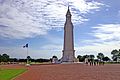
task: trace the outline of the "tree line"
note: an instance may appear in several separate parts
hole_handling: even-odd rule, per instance
[[[15,62],[27,62],[27,58],[30,62],[48,62],[52,60],[50,59],[45,59],[41,58],[37,59],[33,59],[29,56],[28,55],[26,59],[23,59],[11,58],[10,57],[8,54],[3,54],[1,55],[0,56],[0,63],[3,62],[7,62],[5,63],[12,62],[10,63]]]
[[[0,55],[0,63],[3,62],[26,62],[28,58],[29,61],[34,62],[49,62],[53,60],[51,59],[58,56],[53,56],[52,58],[48,59],[43,59],[41,58],[37,59],[33,59],[29,56],[27,56],[27,59],[21,59],[13,58],[9,58],[11,57],[7,54],[4,54]],[[93,55],[82,55],[84,56],[78,55],[77,57],[80,62],[84,62],[85,58],[97,60],[103,61],[107,61],[105,62],[112,60],[107,56],[106,56],[102,53],[98,53],[97,57],[96,55],[97,59],[93,59],[96,57]],[[115,49],[111,51],[112,59],[114,61],[119,62],[120,60],[120,48],[119,50]]]
[[[112,61],[116,62],[120,62],[120,48],[119,50],[115,49],[111,51],[112,58]],[[94,60],[106,61],[106,62],[111,60],[108,56],[106,56],[102,53],[98,53],[97,56],[96,55],[97,59]],[[86,59],[84,58],[93,59],[95,58],[95,56],[93,55],[82,55],[84,56],[78,55],[77,57],[81,63],[82,62]]]
[[[77,57],[79,61],[80,62],[84,62],[86,57],[87,58],[90,60],[92,60],[99,61],[97,60],[102,61],[107,61],[105,62],[110,61],[110,58],[106,56],[105,57],[103,53],[98,53],[97,58],[98,59],[93,59],[96,57],[93,55],[82,55],[84,56],[78,55]]]

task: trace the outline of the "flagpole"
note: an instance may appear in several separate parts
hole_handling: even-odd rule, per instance
[[[28,46],[27,48],[27,65],[28,63]]]
[[[29,66],[29,62],[28,55],[28,43],[24,46],[22,47],[25,48],[26,48],[26,58],[27,62],[26,60],[26,65]]]

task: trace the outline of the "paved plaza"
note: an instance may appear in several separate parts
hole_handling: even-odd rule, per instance
[[[103,66],[91,66],[83,64],[46,64],[42,65],[33,65],[29,67],[25,67],[28,68],[28,69],[29,70],[24,73],[20,75],[16,78],[14,79],[17,80],[120,80],[120,65],[118,64],[107,64]],[[7,67],[12,68],[20,68],[20,67],[24,68],[24,66],[20,66],[14,65],[14,67],[10,66]]]

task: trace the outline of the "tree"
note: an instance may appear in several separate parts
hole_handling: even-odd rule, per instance
[[[103,61],[107,61],[105,62],[110,61],[110,58],[106,56],[106,57],[103,58]]]
[[[89,55],[83,55],[82,58],[83,61],[81,62],[85,61],[85,58],[89,58]]]
[[[17,61],[22,62],[26,62],[26,59],[20,59]]]
[[[10,58],[9,61],[12,62],[18,62],[18,59],[16,58]]]
[[[77,57],[79,60],[79,62],[83,62],[84,61],[82,56],[80,55],[77,56]]]
[[[8,62],[9,60],[9,55],[5,54],[4,53],[1,57],[1,61],[4,62]]]
[[[26,59],[31,60],[31,57],[29,56],[26,57],[28,58]]]
[[[30,64],[31,60],[31,57],[29,56],[27,56],[27,64]]]
[[[2,58],[1,60],[2,56],[0,54],[0,64],[2,60]]]
[[[114,50],[110,53],[114,56],[112,56],[113,61],[118,61],[118,60],[120,57],[120,48],[119,51],[115,49],[116,50]]]
[[[89,58],[89,55],[83,55],[83,58]]]
[[[90,60],[91,59],[94,59],[96,57],[93,55],[89,55]]]
[[[83,57],[80,55],[77,56],[78,59]]]
[[[54,55],[52,58],[56,58],[58,57]]]
[[[97,57],[100,61],[103,60],[104,56],[104,54],[102,53],[98,53]]]

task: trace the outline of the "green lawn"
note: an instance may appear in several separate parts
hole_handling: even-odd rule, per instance
[[[26,71],[26,69],[1,69],[0,72],[0,80],[12,80],[10,79],[14,78],[20,74]]]

